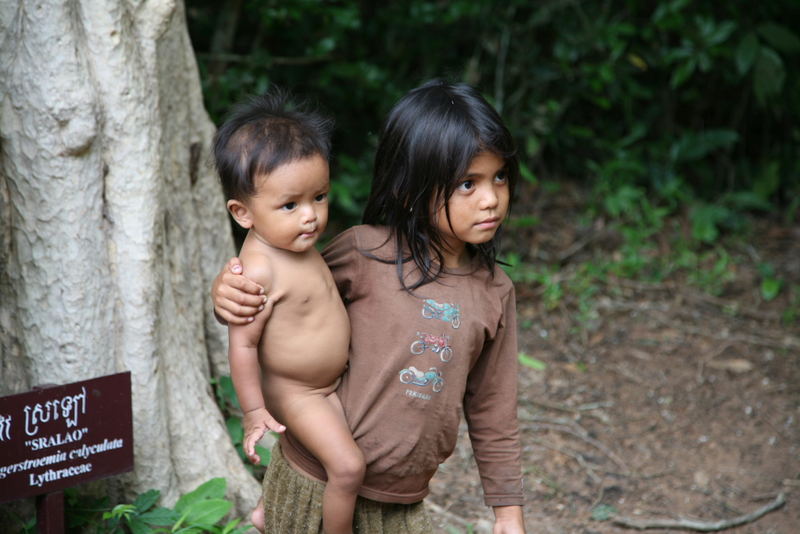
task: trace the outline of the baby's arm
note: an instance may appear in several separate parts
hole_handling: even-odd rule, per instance
[[[281,432],[285,430],[284,426],[277,422],[265,408],[261,386],[261,370],[258,354],[258,346],[270,310],[264,309],[255,316],[255,320],[250,323],[229,325],[229,361],[232,379],[240,405],[244,414],[244,452],[253,463],[260,463],[260,457],[255,451],[255,446],[267,430]]]
[[[211,291],[211,296],[217,318],[229,324],[245,324],[254,320],[255,314],[267,308],[267,317],[273,303],[265,296],[266,288],[251,280],[242,274],[243,269],[239,258],[234,257],[230,259],[213,281]]]

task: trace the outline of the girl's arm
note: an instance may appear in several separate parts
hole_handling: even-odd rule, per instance
[[[215,314],[220,322],[235,325],[243,325],[254,321],[255,314],[267,308],[267,317],[273,303],[267,298],[264,287],[246,277],[242,273],[242,265],[239,258],[235,257],[230,259],[213,281],[211,291],[211,295]]]
[[[464,412],[475,457],[483,487],[485,504],[494,507],[496,517],[495,534],[501,533],[521,532],[521,507],[524,502],[522,486],[521,451],[519,428],[517,420],[517,383],[518,359],[516,329],[515,299],[513,288],[509,287],[508,293],[502,298],[503,313],[493,339],[486,343],[468,378],[464,401]]]

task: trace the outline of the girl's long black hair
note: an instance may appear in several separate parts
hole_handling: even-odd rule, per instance
[[[473,158],[481,152],[492,152],[503,159],[511,198],[519,176],[519,166],[512,136],[493,107],[471,86],[464,84],[452,84],[436,79],[410,91],[391,110],[381,133],[376,154],[371,192],[363,215],[363,224],[387,225],[391,229],[390,239],[395,239],[397,254],[394,262],[403,288],[410,292],[438,278],[442,273],[444,262],[442,237],[434,225],[431,216],[433,207],[447,201],[454,192],[458,179],[465,175]],[[468,245],[468,250],[493,274],[500,234],[499,230],[491,241],[477,245]],[[421,275],[415,280],[408,283],[403,275],[403,264],[414,261]]]

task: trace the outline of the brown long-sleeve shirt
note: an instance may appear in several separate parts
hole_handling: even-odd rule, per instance
[[[384,263],[364,255],[362,251],[381,258],[394,258],[393,239],[386,244],[387,228],[360,225],[341,233],[323,252],[347,308],[352,332],[348,369],[338,390],[351,431],[366,460],[367,471],[360,495],[379,502],[414,503],[427,496],[429,482],[438,467],[455,449],[461,408],[465,414],[487,506],[523,505],[519,434],[516,411],[517,401],[517,344],[515,318],[515,297],[512,283],[501,269],[496,268],[493,278],[485,268],[467,272],[450,272],[435,282],[420,287],[413,296],[401,288],[394,263]],[[313,475],[325,479],[322,467],[288,432],[282,444],[288,458]]]

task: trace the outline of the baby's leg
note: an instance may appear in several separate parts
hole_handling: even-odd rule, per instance
[[[252,510],[250,520],[256,530],[263,534],[265,530],[264,504],[263,497],[260,497],[254,509]]]
[[[286,414],[286,425],[300,441],[322,464],[326,472],[328,479],[323,495],[323,529],[326,534],[351,534],[354,508],[358,490],[362,482],[365,469],[363,455],[355,443],[346,422],[342,408],[338,398],[334,393],[327,396],[317,395],[308,396],[293,402]]]

